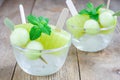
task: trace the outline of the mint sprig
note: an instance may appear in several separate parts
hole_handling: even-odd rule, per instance
[[[98,12],[99,9],[104,6],[104,4],[98,5],[100,6],[94,7],[95,6],[91,3],[89,1],[86,5],[86,8],[80,11],[79,10],[79,14],[84,14],[89,15],[91,19],[98,20],[99,15]]]
[[[43,33],[50,35],[51,33],[51,29],[49,25],[48,26],[49,19],[42,16],[41,16],[37,18],[36,16],[30,15],[27,17],[28,22],[34,25],[31,29],[29,35],[30,33],[30,40],[34,40],[40,37],[42,32]]]
[[[120,16],[120,11],[118,11],[114,13],[113,16]]]

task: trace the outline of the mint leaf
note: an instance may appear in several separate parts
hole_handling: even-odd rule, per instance
[[[95,15],[90,15],[90,18],[96,20],[97,22],[99,15],[97,14]]]
[[[51,33],[51,29],[50,26],[48,26],[49,19],[42,16],[38,17],[38,18],[32,15],[29,15],[27,18],[30,23],[34,25],[31,29],[30,32],[30,40],[34,40],[40,37],[42,33],[44,33],[48,35],[52,34]]]
[[[120,11],[116,12],[112,15],[115,16],[120,16]]]
[[[51,34],[51,28],[47,25],[42,29],[43,31],[43,32],[49,35]]]
[[[31,16],[30,14],[27,18],[28,22],[34,25],[39,25],[39,19],[31,14]]]
[[[14,30],[14,25],[15,25],[9,18],[5,18],[4,21],[4,23],[11,31]]]
[[[47,24],[49,21],[49,19],[42,16],[38,17],[39,21],[45,21]]]
[[[87,9],[92,10],[94,9],[94,5],[90,2],[89,1],[86,5]]]
[[[38,26],[33,26],[31,29],[29,35],[30,33],[30,40],[34,40],[40,37],[42,31],[41,30]]]
[[[97,13],[96,9],[93,9],[92,12],[91,16],[92,15],[96,15]]]
[[[95,20],[98,21],[98,15],[99,17],[98,11],[100,8],[104,6],[104,4],[98,5],[100,6],[94,7],[94,5],[90,2],[86,4],[86,8],[80,11],[79,10],[79,14],[85,14],[90,16],[90,18]]]
[[[81,14],[90,14],[88,13],[90,12],[85,9],[82,10],[78,13]]]
[[[102,4],[96,7],[96,11],[98,11],[100,8],[105,6],[106,5]]]

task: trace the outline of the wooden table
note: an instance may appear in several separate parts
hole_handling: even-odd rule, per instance
[[[38,16],[42,15],[47,17],[50,18],[50,23],[55,25],[56,22],[62,9],[65,7],[66,7],[65,2],[65,0],[6,0],[0,9],[0,80],[120,80],[120,36],[119,34],[120,30],[119,23],[120,23],[118,18],[118,25],[115,31],[115,34],[110,46],[102,51],[95,53],[88,53],[77,50],[74,46],[71,46],[71,48],[69,52],[69,54],[66,61],[64,65],[60,71],[55,74],[48,76],[44,77],[40,77],[32,76],[23,72],[20,68],[16,63],[16,61],[14,57],[12,48],[10,45],[9,39],[10,31],[7,27],[4,26],[3,21],[6,16],[13,20],[16,24],[22,23],[21,22],[18,7],[19,4],[22,3],[24,5],[25,11],[26,16],[30,14],[31,13]],[[73,1],[78,10],[83,9],[81,8],[85,7],[86,2],[90,1],[94,3],[96,5],[103,3],[106,3],[106,1],[102,0],[75,0]],[[116,11],[116,10],[120,10],[120,0],[111,0],[111,4],[110,8]]]

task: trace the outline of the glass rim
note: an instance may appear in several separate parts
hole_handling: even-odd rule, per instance
[[[112,26],[108,27],[97,29],[96,30],[102,31],[109,30],[115,28],[115,26]],[[73,25],[69,25],[73,27],[73,29],[78,29],[86,31],[85,30],[84,28],[80,28]]]
[[[13,45],[12,46],[12,47],[22,51],[34,51],[46,53],[55,52],[61,50],[65,48],[70,47],[72,40],[72,35],[70,33],[70,39],[65,45],[58,48],[48,49],[39,50],[31,49],[23,48],[19,46]]]

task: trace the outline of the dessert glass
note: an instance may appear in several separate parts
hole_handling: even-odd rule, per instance
[[[73,38],[72,37],[72,42],[74,46],[78,49],[82,51],[89,52],[95,52],[105,49],[110,43],[112,39],[114,31],[116,26],[112,26],[107,28],[101,28],[99,32],[100,33],[94,34],[86,34],[84,29],[79,28],[76,26],[69,24],[67,24],[67,26],[71,26],[73,31],[74,32],[80,30],[78,31],[83,31],[83,33],[80,38],[75,38],[73,34],[74,33],[71,33]]]
[[[15,57],[18,64],[21,68],[22,70],[29,74],[37,76],[44,76],[49,75],[55,73],[62,67],[65,62],[66,58],[68,54],[69,48],[71,44],[71,36],[67,31],[67,33],[69,36],[69,41],[63,46],[59,48],[52,49],[46,50],[34,50],[23,48],[13,45],[12,45],[14,52]],[[42,56],[47,63],[44,62],[40,59],[32,60],[28,59],[25,55],[25,53],[33,53],[42,54]]]

